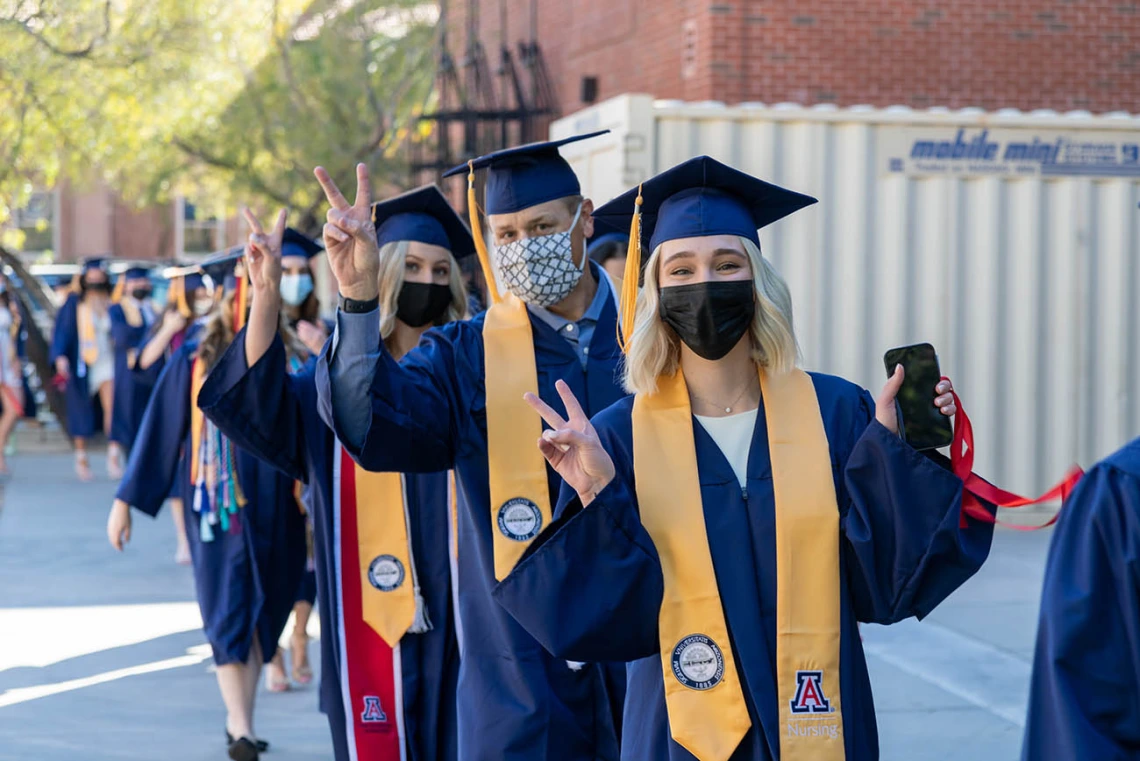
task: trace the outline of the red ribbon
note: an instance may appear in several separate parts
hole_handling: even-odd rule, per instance
[[[1030,499],[1001,489],[985,481],[973,473],[974,455],[974,442],[972,425],[956,392],[950,390],[958,412],[955,417],[953,439],[951,447],[951,469],[964,483],[962,514],[960,520],[960,528],[967,528],[966,516],[1018,530],[1027,531],[1042,529],[1054,524],[1059,516],[1059,512],[1044,524],[1033,526],[1006,523],[993,516],[979,503],[979,497],[1001,508],[1016,508],[1061,500],[1063,504],[1084,473],[1078,466],[1073,466],[1062,481],[1036,499]]]

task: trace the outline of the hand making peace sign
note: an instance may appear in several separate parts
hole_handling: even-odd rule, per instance
[[[524,394],[524,400],[550,425],[552,430],[545,430],[537,446],[551,466],[579,495],[585,507],[616,476],[612,459],[602,446],[598,436],[587,415],[565,381],[557,380],[556,387],[568,413],[568,420],[564,420],[557,412],[533,393]]]
[[[338,282],[339,290],[344,297],[365,302],[378,296],[379,255],[371,209],[371,188],[368,168],[363,164],[357,164],[357,189],[355,203],[350,206],[337,186],[323,167],[317,167],[313,172],[320,183],[331,206],[323,230],[324,243],[330,267]]]
[[[242,212],[251,229],[245,252],[246,264],[255,296],[265,294],[278,294],[282,272],[281,261],[283,237],[286,225],[287,211],[283,209],[279,211],[273,230],[267,235],[258,219],[249,208],[243,207]]]

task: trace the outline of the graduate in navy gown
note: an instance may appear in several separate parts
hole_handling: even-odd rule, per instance
[[[566,414],[531,395],[527,399],[549,425],[538,446],[566,482],[559,519],[539,537],[494,595],[548,650],[564,658],[629,660],[622,758],[718,761],[874,759],[879,755],[873,703],[857,622],[889,623],[928,613],[979,568],[989,552],[993,525],[971,520],[960,529],[962,484],[941,457],[917,452],[900,439],[893,399],[903,379],[900,367],[875,401],[866,391],[840,378],[799,371],[788,289],[759,250],[758,229],[815,201],[701,157],[644,182],[641,245],[634,241],[626,282],[637,277],[640,249],[650,253],[634,320],[627,319],[625,385],[634,394],[589,420],[569,387],[559,384]],[[635,189],[596,211],[600,224],[628,230],[639,190]],[[929,393],[944,415],[956,413],[948,380]]]
[[[410,474],[403,478],[411,548],[404,584],[418,583],[423,615],[418,627],[394,633],[394,647],[366,622],[363,606],[366,595],[381,606],[389,604],[390,591],[360,580],[360,563],[383,551],[363,543],[358,518],[362,511],[402,510],[402,506],[369,505],[370,494],[356,488],[355,466],[317,413],[314,366],[288,376],[280,371],[281,344],[267,328],[276,321],[281,263],[275,256],[276,238],[261,234],[255,219],[250,251],[254,295],[249,328],[236,339],[198,399],[205,413],[242,446],[307,484],[314,526],[322,657],[320,703],[329,720],[336,760],[396,761],[402,757],[427,761],[455,759],[457,734],[454,696],[460,663],[452,601],[451,504],[447,472]],[[428,328],[466,318],[466,303],[457,260],[474,252],[470,234],[433,185],[375,205],[373,214],[381,249],[379,331],[389,351],[398,358],[411,349]],[[386,695],[402,698],[402,706],[394,707]],[[373,726],[395,731],[371,732]],[[367,698],[377,698],[377,712]]]
[[[236,317],[238,326],[244,320],[237,293],[228,293],[196,340],[183,343],[164,366],[141,424],[134,449],[109,516],[108,533],[112,545],[120,551],[130,536],[130,506],[154,517],[175,485],[183,502],[197,595],[207,639],[211,646],[227,714],[225,726],[230,757],[236,761],[251,761],[266,744],[254,740],[253,711],[261,665],[272,657],[291,610],[304,565],[304,518],[293,493],[294,481],[234,445],[203,417],[193,401],[233,337]],[[305,355],[305,350],[293,334],[286,332],[287,353]]]
[[[1058,761],[1072,759],[1122,760],[1140,758],[1140,479],[1140,437],[1088,470],[1064,506],[1055,529],[1046,567],[1022,756],[1023,761]]]
[[[333,328],[320,317],[320,303],[315,293],[312,259],[324,250],[318,243],[292,228],[285,228],[280,254],[282,271],[280,291],[281,311],[287,322],[316,359]],[[316,597],[315,561],[312,555],[312,516],[307,519],[307,542],[310,552],[294,606],[294,627],[290,636],[291,648],[291,676],[293,681],[303,685],[311,683],[313,676],[308,657],[309,637],[307,627]],[[266,688],[275,692],[287,689],[289,684],[285,671],[283,651],[279,650],[277,655],[266,669]],[[299,488],[302,502],[308,514],[312,506],[312,498],[308,487],[302,484]]]
[[[539,427],[526,424],[531,413],[522,400],[523,390],[533,390],[557,405],[554,381],[564,379],[594,412],[624,396],[618,377],[616,288],[600,267],[588,262],[585,244],[593,230],[592,203],[582,197],[577,177],[558,151],[559,143],[543,143],[504,151],[474,161],[475,169],[487,168],[485,203],[499,271],[509,292],[499,292],[486,250],[478,250],[495,305],[474,319],[427,331],[420,344],[398,363],[379,338],[376,277],[378,249],[368,215],[370,193],[366,167],[358,167],[357,203],[351,206],[322,168],[315,171],[332,206],[324,232],[326,252],[341,294],[336,331],[316,369],[321,414],[356,461],[370,472],[427,472],[453,468],[457,477],[459,618],[461,663],[458,687],[459,758],[482,761],[617,759],[617,714],[625,669],[610,671],[596,663],[571,662],[551,655],[492,599],[491,591],[548,517],[561,481],[532,448]],[[484,246],[481,230],[473,228],[476,247]]]
[[[194,341],[216,306],[213,284],[198,265],[168,268],[161,273],[168,281],[166,300],[161,317],[153,326],[138,348],[138,356],[132,370],[132,382],[137,396],[149,399],[168,358],[184,343]],[[168,500],[177,540],[175,559],[177,563],[185,565],[191,562],[189,542],[186,533],[182,502],[178,484],[173,482]]]
[[[86,261],[76,280],[74,290],[57,312],[49,355],[58,376],[66,382],[65,393],[68,432],[76,451],[76,472],[81,480],[88,481],[93,478],[87,454],[87,440],[95,434],[101,421],[105,433],[109,433],[113,392],[114,358],[111,347],[109,309],[112,289],[104,259],[97,258]],[[111,477],[118,478],[122,450],[112,442],[108,448],[108,468]]]
[[[128,269],[119,277],[109,310],[111,325],[111,337],[115,359],[114,386],[110,440],[118,444],[125,452],[129,453],[149,397],[149,389],[136,385],[134,372],[140,348],[156,323],[157,316],[150,298],[153,290],[147,268],[136,266]]]

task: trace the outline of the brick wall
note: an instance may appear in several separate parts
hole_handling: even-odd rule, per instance
[[[665,99],[855,104],[1002,108],[1140,112],[1140,0],[676,0],[536,0],[538,35],[563,115],[581,108],[581,77],[598,77],[598,101],[623,92],[643,91]],[[531,0],[479,0],[478,29],[494,69],[498,59],[502,5],[507,6],[507,41],[513,44],[529,37]],[[451,48],[461,63],[465,44],[468,0],[448,0]],[[695,62],[683,65],[682,49],[695,33]]]

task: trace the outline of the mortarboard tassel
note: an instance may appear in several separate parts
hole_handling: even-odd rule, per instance
[[[641,184],[639,187],[631,223],[627,255],[620,296],[619,313],[618,341],[623,353],[628,354],[631,339],[633,334],[641,266],[641,209],[643,202]]]
[[[236,278],[235,289],[233,324],[235,334],[241,331],[245,324],[248,299],[248,287],[247,274],[241,276]]]
[[[482,229],[478,209],[474,182],[475,176],[474,161],[468,161],[469,168],[467,198],[469,216],[474,243],[490,296],[492,304],[497,303],[501,300]]]
[[[119,277],[112,294],[111,301],[114,304],[120,304],[125,293],[126,277],[126,273],[122,273]]]

